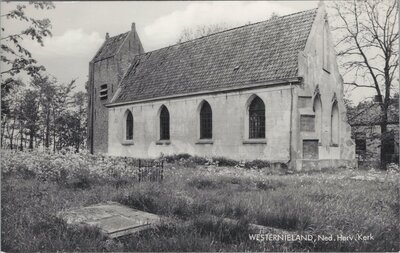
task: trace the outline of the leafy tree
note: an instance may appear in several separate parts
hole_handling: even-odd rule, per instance
[[[16,22],[25,22],[28,27],[17,33],[8,33],[7,27],[2,26],[1,31],[3,35],[1,42],[0,59],[2,64],[5,65],[0,73],[2,78],[2,87],[15,81],[15,76],[23,71],[31,77],[37,77],[40,71],[46,69],[42,66],[37,64],[37,61],[33,58],[31,53],[21,42],[27,38],[35,41],[43,46],[44,37],[51,36],[51,23],[49,19],[39,19],[31,17],[26,14],[27,5],[23,4],[17,4],[15,9],[12,10],[7,13],[1,15],[2,23],[4,24],[5,19],[10,20],[10,19]],[[47,10],[52,9],[55,7],[51,2],[41,1],[36,2],[29,2],[29,5],[36,9]]]
[[[28,148],[32,149],[42,144],[46,149],[52,146],[53,152],[68,147],[73,147],[78,152],[85,145],[87,92],[74,92],[74,80],[67,84],[59,84],[56,79],[43,75],[32,78],[29,86],[25,86],[23,82],[18,85],[11,86],[10,91],[3,99],[4,104],[8,105],[7,109],[7,113],[2,119],[2,126],[1,145],[5,141],[11,148],[15,148],[16,139],[18,139],[19,147],[22,150],[28,142]]]
[[[4,147],[4,140],[7,136],[9,146],[12,150],[14,147],[14,141],[16,137],[16,130],[20,128],[20,121],[19,117],[21,113],[22,104],[24,100],[24,96],[26,88],[25,84],[20,80],[16,80],[14,85],[6,86],[2,86],[2,120],[1,143],[1,147]],[[3,92],[3,88],[7,87],[9,90],[9,92]]]
[[[394,0],[368,0],[358,1],[355,0],[351,1],[344,1],[334,2],[332,7],[335,11],[337,23],[334,24],[335,37],[339,40],[336,46],[338,53],[340,63],[346,71],[344,74],[345,84],[349,85],[355,88],[373,89],[376,93],[376,100],[379,104],[380,112],[379,122],[381,130],[381,167],[386,169],[385,148],[386,146],[384,142],[387,134],[388,114],[393,90],[397,88],[398,78],[398,58],[399,38],[398,15],[398,3]]]
[[[26,90],[24,95],[24,99],[22,102],[20,115],[20,119],[23,123],[23,124],[28,131],[29,137],[29,149],[33,149],[34,147],[33,143],[39,129],[39,104],[37,91],[28,89],[29,90]],[[22,148],[22,143],[21,146]]]
[[[88,96],[87,92],[76,92],[72,97],[74,114],[77,120],[76,123],[74,143],[75,143],[76,152],[79,152],[80,148],[85,145],[87,130],[86,125],[87,127],[87,112]]]
[[[39,102],[40,108],[41,117],[42,129],[44,129],[44,144],[46,148],[49,148],[50,144],[51,119],[51,115],[54,104],[55,97],[57,92],[56,89],[56,79],[51,80],[49,76],[38,76],[33,78],[31,83],[33,87],[35,87],[38,91]]]
[[[63,143],[63,137],[67,133],[63,133],[65,124],[70,124],[71,116],[69,112],[73,104],[72,98],[71,98],[74,87],[75,80],[72,80],[69,84],[65,85],[61,85],[57,87],[55,98],[53,105],[52,113],[54,125],[53,132],[53,150],[55,151],[60,149],[66,146],[70,142]],[[67,137],[72,138],[72,135],[67,135]]]

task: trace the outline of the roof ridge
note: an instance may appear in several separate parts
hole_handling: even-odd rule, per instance
[[[119,36],[129,33],[131,31],[126,31],[128,32],[124,32],[114,36],[110,37],[109,38],[109,39],[113,39]]]
[[[260,21],[253,23],[240,26],[231,28],[221,31],[213,33],[203,36],[190,40],[183,42],[178,43],[153,50],[137,55],[138,56],[146,55],[146,54],[155,52],[159,50],[165,49],[179,45],[180,45],[198,40],[209,37],[226,32],[247,27],[250,26],[257,25],[261,23],[264,23],[269,22],[273,20],[286,18],[290,16],[299,15],[306,12],[310,12],[318,10],[318,8],[312,8],[314,9],[310,9],[285,15],[284,16],[280,16],[272,19],[270,18],[266,20]]]

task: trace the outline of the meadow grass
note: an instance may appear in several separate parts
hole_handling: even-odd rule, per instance
[[[350,177],[367,173],[363,171],[344,169],[333,170],[328,173],[297,173],[290,175],[270,175],[264,170],[251,170],[228,167],[224,168],[199,166],[191,168],[177,164],[167,164],[165,171],[165,178],[162,183],[150,182],[139,183],[122,178],[111,181],[86,175],[65,182],[42,180],[33,174],[20,171],[4,174],[2,180],[2,197],[1,238],[2,250],[8,252],[53,251],[83,251],[87,252],[114,251],[294,251],[399,251],[399,195],[398,174],[391,175],[390,181],[386,174],[382,173],[383,182],[375,181],[354,180]],[[147,231],[113,240],[104,236],[96,228],[68,225],[56,216],[58,211],[99,203],[106,201],[116,201],[127,206],[169,217],[171,221],[161,225],[154,230]],[[249,223],[257,224],[286,230],[300,234],[325,235],[373,235],[374,240],[341,242],[326,242],[322,241],[310,242],[259,242],[249,240]],[[234,224],[227,224],[222,218],[230,218],[238,221]]]

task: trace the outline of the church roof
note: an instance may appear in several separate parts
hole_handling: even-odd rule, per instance
[[[126,32],[126,33],[119,34],[119,35],[108,38],[100,49],[97,53],[93,60],[93,62],[99,61],[113,56],[117,53],[122,44],[129,33],[130,32]]]
[[[146,53],[136,56],[121,83],[120,88],[113,102],[117,103],[134,101],[174,95],[182,95],[197,92],[244,87],[255,83],[288,78],[297,77],[299,51],[304,50],[313,23],[318,9],[310,10],[271,19],[265,21],[220,32]]]

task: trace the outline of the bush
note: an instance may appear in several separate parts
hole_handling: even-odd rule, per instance
[[[219,166],[231,166],[231,167],[235,166],[239,164],[239,162],[235,160],[226,158],[224,157],[213,157],[212,160],[216,162],[218,165]]]
[[[204,157],[194,156],[190,159],[192,160],[194,164],[199,165],[204,165],[209,161]]]
[[[166,162],[171,163],[177,162],[183,160],[187,160],[192,157],[191,155],[186,153],[181,153],[183,154],[177,154],[165,156],[162,158],[164,158]]]
[[[137,160],[132,158],[99,156],[94,156],[83,152],[79,154],[71,153],[47,153],[34,151],[30,152],[13,152],[2,150],[1,153],[2,158],[1,161],[2,175],[6,177],[13,175],[23,179],[36,178],[40,181],[45,182],[56,182],[64,186],[77,189],[85,189],[90,188],[91,184],[100,182],[113,184],[117,187],[124,185],[138,177],[139,169]],[[143,160],[143,163],[154,163],[154,161]]]
[[[270,167],[270,163],[268,161],[258,160],[252,160],[254,161],[249,161],[244,164],[244,167],[248,169],[259,169],[266,168]]]
[[[387,170],[388,172],[397,173],[400,171],[399,169],[399,165],[394,163],[391,163],[387,165]]]

